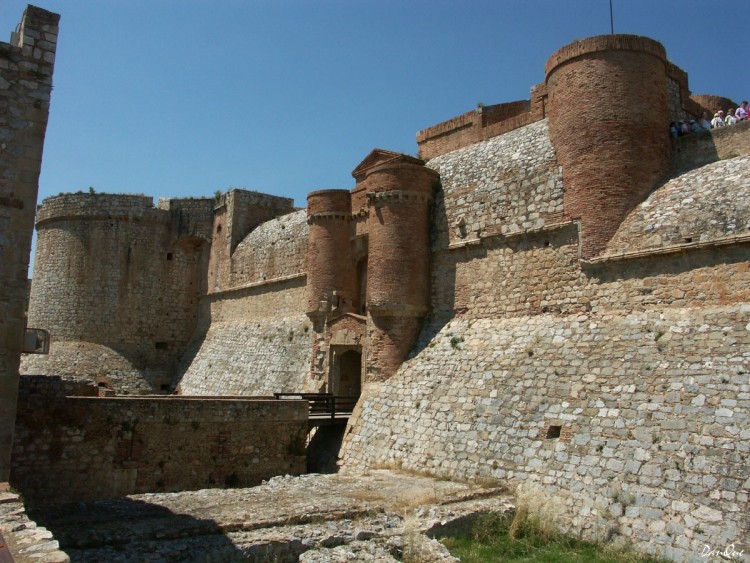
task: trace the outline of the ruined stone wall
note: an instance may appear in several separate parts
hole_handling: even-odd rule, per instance
[[[16,407],[19,364],[26,324],[26,308],[28,300],[28,270],[43,146],[48,117],[58,31],[59,15],[28,5],[11,44],[0,42],[0,264],[0,392],[0,482],[7,480],[9,469],[9,459]]]
[[[105,398],[60,397],[57,387],[59,379],[46,377],[23,377],[14,447],[11,483],[22,492],[27,503],[59,503],[147,492],[187,490],[214,487],[252,486],[275,475],[304,473],[305,469],[304,441],[307,431],[307,404],[301,401],[169,398]]]
[[[23,373],[60,375],[104,383],[122,393],[146,393],[169,390],[178,358],[183,355],[197,323],[199,295],[204,288],[207,253],[206,232],[210,223],[210,206],[203,205],[191,211],[190,207],[164,204],[164,208],[154,208],[150,197],[106,194],[69,194],[46,199],[41,206],[38,219],[37,270],[32,286],[29,316],[32,326],[48,330],[54,343],[49,356],[28,356],[23,363]]]

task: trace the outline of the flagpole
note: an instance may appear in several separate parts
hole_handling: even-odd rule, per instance
[[[613,15],[613,11],[612,0],[610,0],[609,5],[610,3],[610,16],[611,30],[611,34],[614,34]]]

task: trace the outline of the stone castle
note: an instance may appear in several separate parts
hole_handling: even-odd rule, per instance
[[[271,421],[276,410],[258,402],[233,415],[248,425],[233,424],[222,414],[234,398],[306,391],[360,397],[343,439],[339,463],[346,472],[391,465],[453,479],[497,479],[513,483],[533,483],[565,504],[571,526],[590,537],[622,536],[642,550],[675,559],[689,558],[698,543],[748,545],[750,505],[750,128],[747,123],[670,140],[668,122],[734,105],[719,96],[691,96],[686,73],[668,61],[662,44],[642,36],[612,35],[587,38],[561,48],[547,60],[545,82],[532,88],[530,100],[480,107],[418,133],[419,158],[375,148],[353,171],[355,188],[310,192],[305,210],[295,209],[290,199],[233,189],[216,199],[153,199],[137,195],[67,194],[45,199],[37,211],[38,246],[27,324],[51,332],[50,355],[26,355],[21,363],[22,382],[12,468],[18,476],[40,470],[84,476],[90,488],[105,459],[120,486],[97,490],[99,494],[161,488],[145,469],[154,434],[179,434],[182,419],[216,451],[245,455],[232,439],[247,440],[260,408]],[[68,435],[49,430],[55,448],[97,447],[93,427],[119,426],[96,456],[82,453],[71,467],[33,448],[32,424],[60,428],[59,419],[26,418],[24,403],[43,408],[47,383],[30,375],[57,375],[67,386],[90,384],[122,398],[54,399],[84,429]],[[131,423],[133,409],[155,426],[137,432]],[[279,424],[305,416],[292,410],[278,418]],[[219,470],[225,483],[238,456]],[[169,480],[163,465],[148,470]],[[304,432],[292,423],[281,434]],[[123,397],[160,394],[170,398]]]

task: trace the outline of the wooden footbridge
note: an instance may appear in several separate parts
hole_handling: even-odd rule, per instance
[[[347,422],[360,396],[348,396],[334,395],[330,393],[292,393],[274,393],[274,399],[298,399],[307,400],[309,404],[309,425],[312,427],[316,426],[335,425],[345,425]]]

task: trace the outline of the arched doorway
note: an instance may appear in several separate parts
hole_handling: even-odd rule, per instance
[[[337,396],[359,397],[361,390],[361,376],[362,368],[361,351],[358,349],[350,349],[343,351],[333,349],[331,370],[329,376],[329,391]]]

